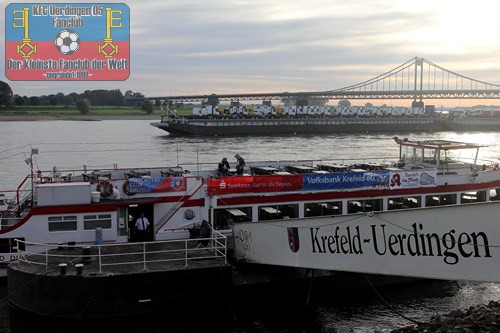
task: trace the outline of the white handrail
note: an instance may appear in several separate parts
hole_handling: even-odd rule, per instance
[[[95,245],[84,244],[74,245],[65,245],[29,242],[16,239],[18,260],[19,267],[44,267],[46,272],[57,269],[59,263],[75,264],[87,260],[90,268],[101,274],[106,267],[119,267],[123,265],[141,264],[143,270],[154,270],[151,264],[163,264],[160,269],[167,269],[176,262],[183,261],[185,268],[189,267],[189,263],[195,259],[197,263],[204,259],[224,259],[224,263],[227,264],[227,237],[216,230],[212,230],[212,238],[203,238],[137,243],[105,244]],[[90,254],[84,252],[84,248],[90,248]],[[205,247],[200,248],[201,242],[207,242]],[[137,246],[141,248],[138,252]]]

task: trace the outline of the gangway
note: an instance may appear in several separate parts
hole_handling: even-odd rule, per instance
[[[235,224],[233,230],[235,254],[238,259],[254,263],[304,268],[437,279],[500,282],[500,228],[491,221],[497,221],[500,208],[499,201],[474,205],[456,205],[447,207],[362,213],[350,215],[346,215],[262,221]]]

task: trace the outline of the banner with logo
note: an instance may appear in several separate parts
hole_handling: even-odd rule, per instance
[[[391,172],[390,179],[390,185],[389,183],[391,189],[409,188],[428,187],[433,187],[437,186],[436,182],[437,174],[437,169],[426,169],[424,170],[415,170],[401,171]]]
[[[130,14],[128,5],[118,3],[14,3],[8,5],[5,10],[5,73],[7,78],[11,80],[77,81],[114,80],[126,80],[130,73]]]
[[[342,173],[320,174],[304,174],[303,189],[306,190],[320,190],[343,189],[368,188],[381,188],[379,189],[389,188],[389,171],[379,171],[375,172],[352,172]]]
[[[225,177],[218,179],[209,180],[208,186],[213,194],[218,195],[237,193],[278,192],[282,192],[302,189],[303,180],[303,175],[267,175],[263,176],[253,176],[231,177]]]
[[[132,178],[128,179],[128,189],[129,193],[143,193],[166,192],[175,192],[186,191],[187,187],[186,180],[184,177],[161,177],[157,178]]]

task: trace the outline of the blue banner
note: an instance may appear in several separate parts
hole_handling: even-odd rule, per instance
[[[303,190],[318,190],[341,189],[370,188],[380,188],[382,189],[389,188],[389,181],[390,171],[378,171],[376,172],[354,172],[342,173],[320,174],[305,174],[303,180]]]
[[[173,192],[186,191],[186,182],[184,177],[160,177],[158,178],[132,178],[128,179],[128,189],[129,193],[141,193],[164,192]]]

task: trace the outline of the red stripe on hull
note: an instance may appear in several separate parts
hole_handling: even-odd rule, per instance
[[[99,213],[116,211],[119,207],[128,206],[132,204],[149,204],[175,202],[174,203],[182,201],[182,197],[163,197],[161,198],[157,198],[153,200],[142,201],[122,201],[114,203],[79,205],[58,206],[36,207],[30,210],[26,216],[18,223],[8,228],[0,230],[0,235],[8,233],[22,226],[33,216],[39,215],[60,214],[69,214],[90,213],[95,212]],[[185,201],[181,207],[195,207],[204,206],[205,200],[202,199]]]
[[[431,188],[420,188],[389,190],[380,190],[348,191],[338,192],[338,191],[315,193],[298,193],[270,196],[249,196],[218,199],[217,206],[223,206],[251,204],[282,202],[287,202],[311,200],[326,200],[337,199],[360,198],[368,197],[371,198],[378,197],[427,194],[436,193],[459,192],[478,190],[488,188],[493,188],[500,187],[500,181],[492,181],[494,182],[475,184],[467,184],[440,186]]]

